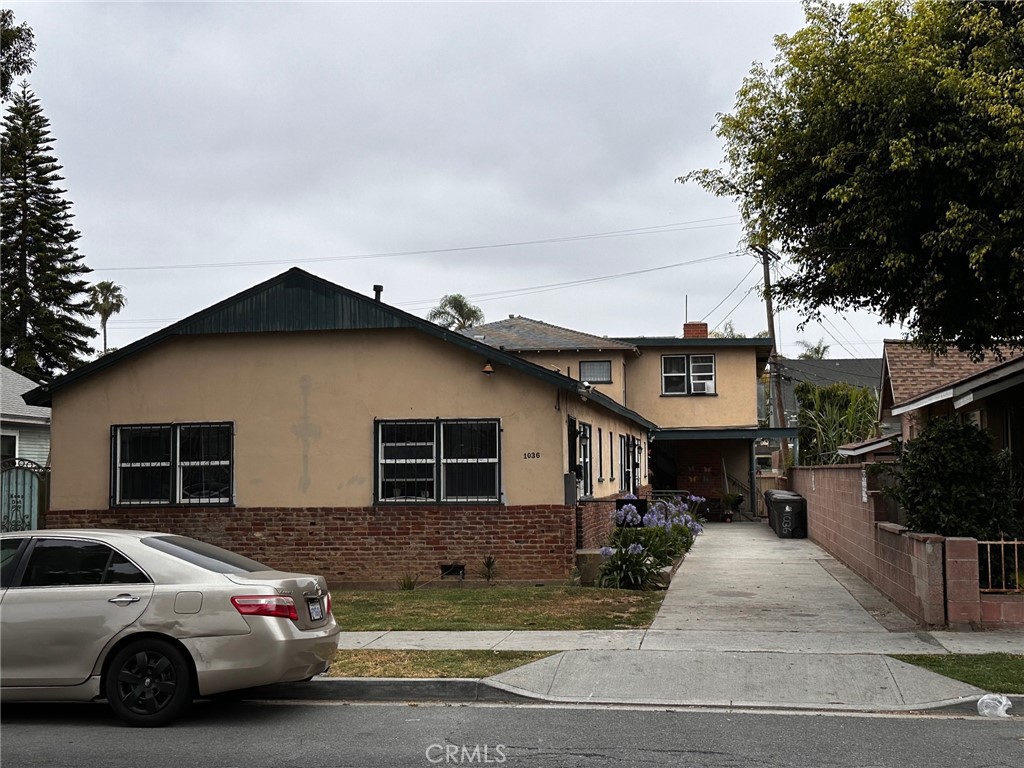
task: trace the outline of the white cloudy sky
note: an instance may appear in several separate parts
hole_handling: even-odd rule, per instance
[[[719,164],[723,149],[712,131],[716,113],[731,109],[738,84],[753,62],[773,56],[773,35],[797,30],[803,19],[797,2],[747,2],[627,4],[83,3],[5,3],[35,30],[37,64],[29,80],[48,117],[92,280],[112,279],[124,287],[129,305],[109,325],[110,345],[120,346],[295,265],[365,294],[381,282],[385,301],[423,316],[445,293],[460,292],[474,300],[492,321],[515,313],[602,335],[674,335],[686,316],[715,326],[728,318],[750,335],[766,326],[763,304],[753,292],[762,272],[749,254],[706,260],[737,250],[742,236],[735,205],[673,180],[687,170]],[[797,332],[798,316],[787,311],[780,320],[782,352],[796,356],[798,338],[827,340],[833,357],[880,356],[882,339],[900,334],[866,314],[849,314]]]

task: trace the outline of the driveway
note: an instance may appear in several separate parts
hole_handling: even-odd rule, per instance
[[[710,524],[675,576],[651,629],[762,632],[882,633],[889,631],[915,631],[917,626],[867,583],[808,539],[779,539],[765,523]]]

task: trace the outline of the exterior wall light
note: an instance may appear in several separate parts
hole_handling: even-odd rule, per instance
[[[487,360],[484,365],[482,369],[482,373],[487,376],[491,376],[494,372],[494,369],[490,360]]]

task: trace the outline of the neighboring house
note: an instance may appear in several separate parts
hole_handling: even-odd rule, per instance
[[[772,348],[771,340],[709,338],[706,323],[685,323],[682,337],[611,338],[594,336],[521,317],[514,317],[465,330],[466,334],[573,377],[608,396],[657,425],[651,432],[649,483],[655,491],[684,490],[710,498],[713,506],[726,489],[750,495],[755,470],[753,451],[755,441],[783,434],[795,436],[796,430],[759,429],[757,419],[757,385]],[[628,468],[617,465],[613,457],[624,452],[613,436],[589,430],[589,448],[578,447],[585,457],[580,488],[582,497],[607,498],[629,485]]]
[[[881,358],[816,359],[812,360],[781,358],[777,361],[780,367],[782,383],[781,388],[785,416],[784,423],[789,426],[798,426],[799,406],[795,392],[796,386],[804,381],[819,386],[826,386],[837,383],[846,383],[854,386],[868,388],[878,396],[882,362]],[[758,416],[763,420],[767,420],[769,411],[774,408],[774,402],[770,403],[764,389],[758,404]]]
[[[600,479],[602,492],[639,491],[647,484],[648,435],[657,425],[611,394],[498,345],[446,329],[298,269],[292,269],[25,394],[28,404],[53,408],[53,467],[49,527],[100,526],[166,530],[207,539],[278,567],[320,571],[335,584],[394,583],[406,573],[426,582],[463,567],[472,575],[488,554],[496,557],[504,580],[533,582],[569,578],[581,532],[575,495],[584,436],[594,465],[594,443],[608,442],[609,453],[599,460],[629,483],[613,486]],[[614,343],[615,355],[636,358],[629,345]],[[748,389],[754,390],[754,351],[749,351]]]
[[[887,340],[884,345],[879,412],[880,420],[898,419],[902,440],[914,439],[929,419],[941,416],[954,417],[986,429],[993,435],[995,449],[1009,448],[1020,457],[1024,451],[1024,355],[1005,352],[1003,362],[990,356],[980,363],[973,362],[968,355],[952,350],[947,355],[938,355],[905,342]]]
[[[37,383],[6,367],[0,366],[0,433],[0,462],[15,458],[30,460],[42,466],[48,465],[50,450],[50,408],[28,405],[22,398],[23,394],[38,387]]]

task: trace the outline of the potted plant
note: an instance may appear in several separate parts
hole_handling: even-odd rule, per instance
[[[722,495],[722,510],[724,522],[733,522],[734,515],[738,513],[744,500],[744,495],[737,493],[727,492]]]

